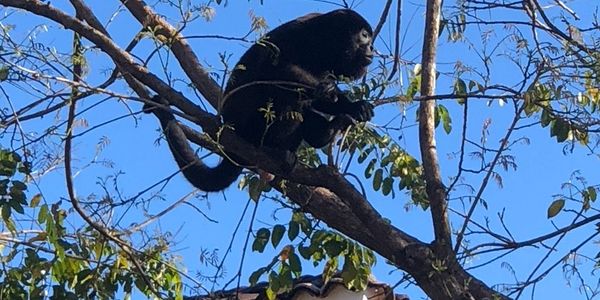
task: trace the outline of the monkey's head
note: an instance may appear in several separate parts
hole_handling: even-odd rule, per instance
[[[362,76],[366,73],[368,65],[373,61],[374,54],[373,43],[373,32],[371,27],[364,18],[357,13],[351,10],[337,10],[330,13],[334,15],[340,25],[339,30],[340,35],[338,40],[339,44],[332,52],[339,55],[333,70],[335,74],[345,76],[354,79]]]
[[[373,43],[373,30],[367,21],[355,11],[348,9],[339,9],[324,14],[314,13],[304,16],[282,25],[266,35],[280,48],[282,58],[293,63],[298,63],[314,74],[332,73],[337,76],[342,76],[354,79],[361,77],[366,73],[367,67],[372,61],[374,56]]]

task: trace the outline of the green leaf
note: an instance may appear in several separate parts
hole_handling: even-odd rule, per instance
[[[377,169],[375,172],[375,174],[373,180],[373,186],[374,190],[378,191],[381,187],[383,174],[383,169]]]
[[[41,194],[37,194],[35,195],[34,195],[30,202],[29,206],[33,208],[37,207],[42,198],[42,196]]]
[[[548,109],[544,109],[542,112],[541,116],[540,123],[542,127],[546,127],[550,124],[553,119],[552,115],[551,114]]]
[[[261,195],[263,191],[264,186],[263,185],[259,179],[254,177],[255,178],[250,179],[248,188],[250,198],[256,202],[259,200]]]
[[[11,210],[9,205],[5,204],[1,205],[1,211],[3,220],[6,222],[10,219],[11,214]]]
[[[344,260],[344,264],[342,268],[341,277],[342,277],[344,282],[349,283],[357,276],[357,271],[354,265],[354,263],[351,257],[347,256],[346,256]]]
[[[312,247],[307,247],[302,245],[298,247],[298,251],[303,258],[309,260],[312,255],[315,251],[315,248],[311,246]]]
[[[549,207],[547,213],[547,218],[552,218],[562,211],[563,208],[565,204],[565,200],[563,199],[560,199],[553,201],[551,205]]]
[[[27,190],[27,186],[23,182],[16,180],[15,180],[11,182],[13,188],[14,188],[21,191]]]
[[[589,200],[594,201],[597,199],[597,193],[595,188],[591,186],[590,185],[587,189]]]
[[[411,78],[409,86],[406,93],[406,97],[410,100],[412,101],[415,96],[419,90],[420,89],[421,81],[421,75],[417,75]]]
[[[382,192],[384,196],[385,196],[389,195],[392,190],[394,181],[395,180],[391,177],[386,177],[383,181],[382,188]]]
[[[47,218],[48,214],[48,206],[45,204],[40,207],[40,209],[37,219],[38,223],[43,224],[44,224]]]
[[[340,255],[340,253],[346,249],[345,245],[343,242],[334,240],[330,240],[323,245],[323,247],[326,253],[329,257],[335,257]]]
[[[292,241],[298,236],[300,228],[300,224],[297,222],[293,220],[291,220],[288,225],[288,238],[291,242]]]
[[[0,67],[0,82],[5,80],[8,79],[9,72],[9,68],[7,66],[4,66]]]
[[[24,214],[24,210],[22,205],[19,203],[17,199],[11,199],[13,200],[9,201],[10,206],[18,213],[20,214]]]
[[[269,240],[270,235],[270,231],[266,228],[262,228],[257,231],[257,233],[255,239],[252,246],[252,250],[261,253],[263,252]]]
[[[5,219],[4,221],[5,225],[11,233],[16,234],[16,227],[12,219]]]
[[[252,286],[256,285],[261,276],[268,270],[266,267],[262,267],[252,273],[249,278],[249,282],[251,286]]]
[[[468,88],[470,92],[471,91],[472,91],[474,87],[478,86],[479,85],[476,81],[472,80],[469,80]]]
[[[282,225],[279,224],[274,226],[271,237],[271,240],[273,247],[277,247],[277,246],[280,242],[285,232],[285,227]]]
[[[277,293],[272,290],[271,287],[270,287],[265,290],[265,295],[267,296],[267,300],[273,300],[277,299]]]
[[[270,287],[265,290],[265,294],[268,300],[275,300],[277,295],[276,292],[273,291],[271,287]]]
[[[282,263],[280,267],[280,271],[279,280],[280,288],[286,291],[290,290],[293,286],[293,279],[291,270],[288,264],[286,263]]]
[[[437,113],[442,124],[445,132],[448,134],[451,132],[452,128],[452,123],[450,115],[446,107],[442,105],[437,105],[436,108]]]
[[[365,170],[365,172],[364,174],[366,178],[370,178],[372,176],[375,165],[377,161],[375,158],[370,161]]]
[[[297,278],[298,277],[301,275],[302,271],[302,267],[301,262],[299,256],[295,253],[294,252],[288,257],[290,268],[290,269],[294,274]]]
[[[551,126],[551,136],[556,136],[557,142],[562,143],[560,142],[564,142],[567,139],[569,135],[570,129],[569,123],[561,119],[556,119]]]
[[[269,274],[268,278],[269,288],[270,289],[276,292],[279,291],[280,287],[280,275],[273,271],[272,270]]]
[[[465,96],[467,92],[467,88],[465,83],[462,79],[458,78],[457,78],[454,83],[454,94],[457,95],[457,100],[459,104],[464,104],[465,101],[466,103],[466,97],[459,97],[461,96]]]
[[[311,234],[313,229],[311,221],[307,218],[305,214],[299,211],[295,211],[292,216],[292,220],[300,225],[300,228],[307,236]]]
[[[312,233],[313,229],[311,220],[305,217],[304,218],[303,222],[300,222],[300,227],[302,232],[307,236],[308,236]]]
[[[359,291],[363,291],[367,289],[369,279],[369,275],[371,272],[370,268],[364,266],[360,266],[358,270],[358,274],[354,281],[353,282],[353,287]]]
[[[362,151],[361,152],[357,160],[359,163],[363,163],[369,155],[373,150],[375,148],[368,148]]]

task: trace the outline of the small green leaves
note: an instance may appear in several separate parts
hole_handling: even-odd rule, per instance
[[[553,117],[549,110],[548,109],[544,109],[542,112],[540,120],[540,123],[542,127],[546,127],[550,124],[553,119]]]
[[[293,279],[302,276],[302,267],[300,258],[295,252],[293,246],[287,244],[272,261],[268,266],[262,267],[253,272],[250,277],[249,280],[251,286],[256,285],[259,280],[263,275],[268,273],[268,285],[266,291],[266,295],[268,299],[276,299],[277,294],[288,291],[293,287]]]
[[[412,199],[417,203],[421,204],[426,202],[426,198],[422,190],[424,190],[424,181],[422,177],[422,168],[418,161],[397,144],[393,143],[392,139],[387,135],[378,136],[374,135],[374,142],[361,152],[360,157],[360,161],[367,162],[364,172],[365,178],[373,178],[372,184],[374,190],[379,191],[385,196],[391,195],[393,199],[395,196],[395,188],[402,190],[406,189],[411,192]],[[450,131],[451,122],[447,113],[442,113],[446,129]],[[441,111],[447,111],[444,107]]]
[[[551,130],[550,132],[552,137],[556,137],[557,142],[561,143],[568,139],[570,131],[570,127],[569,123],[559,118],[558,118],[551,122]]]
[[[596,189],[592,186],[588,186],[587,188],[582,191],[581,192],[583,200],[582,206],[584,210],[588,211],[591,207],[591,203],[596,201],[597,197],[597,193]]]
[[[437,105],[435,109],[435,125],[436,127],[441,123],[445,132],[448,134],[451,132],[452,128],[452,121],[449,113],[446,107],[442,105]]]
[[[585,192],[584,197],[584,199],[588,199],[591,201],[595,201],[597,198],[597,193],[595,188],[590,186],[589,186]]]
[[[262,267],[255,271],[250,275],[249,280],[250,286],[253,286],[257,284],[260,277],[268,271],[268,268],[264,267]]]
[[[458,78],[457,77],[454,83],[454,93],[457,97],[457,100],[459,104],[464,104],[464,102],[468,99],[464,96],[467,94],[467,88],[466,84],[462,79]],[[473,81],[471,81],[470,84],[470,89],[472,88],[471,86]]]
[[[416,64],[412,72],[409,85],[407,90],[406,93],[405,99],[408,101],[412,101],[412,100],[419,91],[420,90],[421,82],[421,66],[420,64]]]
[[[375,172],[375,174],[373,180],[373,186],[374,190],[378,191],[380,189],[382,182],[383,173],[383,169],[377,169]]]
[[[255,239],[252,246],[252,250],[261,253],[263,252],[269,240],[271,232],[266,228],[261,228],[257,231]]]
[[[29,207],[34,208],[38,206],[42,198],[42,195],[40,194],[36,194],[31,200],[29,204]]]
[[[386,196],[390,194],[393,190],[394,179],[391,177],[387,177],[383,180],[382,187],[382,192],[384,196]]]
[[[282,225],[279,224],[274,226],[271,237],[271,242],[273,246],[273,247],[277,247],[281,240],[285,232],[285,227]]]
[[[9,72],[9,68],[7,66],[4,66],[0,67],[0,82],[4,81],[8,79]]]
[[[292,241],[298,236],[300,228],[300,224],[292,219],[289,223],[288,226],[288,238],[291,242]]]
[[[258,203],[263,192],[268,192],[271,190],[271,186],[265,180],[260,178],[257,174],[250,174],[243,177],[238,184],[238,188],[242,190],[247,189],[249,197],[254,201]]]
[[[12,177],[16,173],[18,165],[21,161],[21,157],[17,154],[8,150],[0,149],[0,176]]]
[[[562,211],[563,208],[565,204],[565,200],[563,199],[558,199],[552,202],[552,203],[548,208],[547,214],[547,218],[552,218]]]
[[[537,112],[539,112],[543,107],[547,107],[549,101],[552,97],[551,93],[551,89],[547,86],[539,83],[535,83],[529,87],[527,91],[523,96],[525,102],[525,106],[524,111],[527,116],[530,116]]]
[[[370,178],[373,174],[374,168],[377,161],[377,159],[373,158],[369,163],[365,169],[364,174],[366,178]]]
[[[346,243],[345,245],[342,241],[334,240],[330,240],[323,244],[323,250],[324,248],[326,254],[330,257],[334,257],[339,256],[346,247]]]
[[[302,265],[300,259],[300,257],[294,252],[292,252],[288,257],[290,269],[294,274],[296,277],[300,277],[302,273]]]

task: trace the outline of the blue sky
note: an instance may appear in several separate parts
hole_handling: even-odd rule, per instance
[[[518,131],[513,137],[528,137],[531,143],[516,145],[511,154],[516,155],[517,171],[498,170],[503,178],[503,189],[492,182],[483,196],[488,205],[487,209],[479,207],[474,219],[483,223],[488,219],[491,228],[503,231],[497,215],[505,209],[504,222],[519,242],[553,231],[553,225],[546,219],[546,209],[573,171],[581,171],[591,185],[600,180],[597,170],[598,157],[577,146],[573,153],[563,154],[563,145],[557,144],[547,130],[535,126]],[[111,141],[99,158],[113,160],[114,168],[96,165],[82,169],[75,181],[78,195],[103,194],[97,183],[99,178],[121,171],[119,186],[124,195],[132,195],[178,170],[165,144],[155,146],[158,124],[152,116],[143,116],[139,123],[128,117],[94,129],[75,140],[76,167],[82,167],[94,157],[96,143],[106,135]],[[218,223],[210,222],[188,206],[181,206],[150,227],[173,233],[178,243],[174,250],[192,275],[198,271],[210,273],[199,261],[199,249],[218,249],[222,258],[248,198],[246,193],[233,186],[227,190],[226,199],[221,194],[210,194],[209,200],[197,199],[194,203]],[[218,34],[225,36],[243,36],[250,27],[248,12],[265,17],[271,29],[286,21],[313,11],[325,12],[337,8],[330,4],[311,1],[289,1],[266,1],[265,5],[259,5],[257,1],[230,1],[228,6],[216,6],[216,15],[211,22],[198,21],[185,29],[184,35]],[[375,193],[368,193],[368,200],[396,226],[427,242],[433,238],[429,212],[413,207],[406,209],[409,198],[401,193],[394,199]],[[480,279],[490,285],[524,280],[546,252],[538,248],[520,249],[490,265],[471,271]],[[496,102],[488,106],[485,100],[474,100],[469,107],[469,138],[479,141],[482,124],[488,119],[492,120],[488,142],[489,147],[497,148],[510,120],[512,105],[501,106]],[[448,155],[459,150],[462,107],[452,100],[442,102],[452,113],[454,130],[448,135],[440,128],[437,132],[441,169],[446,180],[457,172],[457,159]],[[404,3],[401,29],[403,34],[402,59],[418,61],[422,41],[423,7],[415,3]],[[205,65],[220,68],[218,53],[224,51],[232,55],[230,63],[234,63],[248,45],[242,42],[213,39],[191,39],[190,43]],[[535,288],[535,299],[583,299],[574,280],[570,288],[558,267]],[[472,50],[463,44],[448,42],[446,32],[441,39],[437,68],[450,73],[457,59],[481,69]],[[168,183],[162,193],[166,199],[163,203],[155,199],[150,205],[149,212],[157,212],[189,193],[193,188],[179,175]],[[115,39],[123,47],[141,27],[125,11],[116,16],[108,28]],[[277,210],[277,205],[266,199],[260,202],[254,229],[289,221],[289,211]],[[123,105],[111,100],[82,115],[91,127],[128,112]],[[225,263],[228,276],[222,282],[227,282],[236,271],[240,262],[240,254],[250,219],[250,211],[243,220],[231,253]],[[41,41],[64,52],[69,52],[71,35],[48,22],[50,30],[37,35]],[[40,185],[49,202],[65,196],[62,170],[41,178]],[[592,224],[567,237],[545,266],[549,266],[595,230]],[[493,60],[493,81],[504,83],[519,80],[505,57],[498,55]],[[243,268],[242,284],[246,284],[249,274],[254,270],[269,263],[274,252],[263,254],[252,253],[248,250]],[[105,76],[100,71],[111,67],[105,56],[99,54],[87,59],[90,67],[89,82],[101,82]],[[373,274],[377,279],[394,285],[402,275],[380,258]],[[376,23],[383,5],[382,1],[364,1],[355,7],[372,25]],[[412,156],[419,157],[416,126],[404,128],[400,143]],[[402,111],[397,105],[389,104],[377,109],[374,126],[383,124]],[[175,78],[184,80],[173,85],[192,99],[196,99],[186,86],[187,81],[173,58],[169,57],[170,70]],[[41,20],[21,14],[4,22],[18,24],[15,36]],[[117,9],[113,2],[94,6],[94,11],[104,23]],[[385,43],[389,43],[393,22],[388,22],[375,46],[386,55]],[[442,74],[438,82],[437,93],[451,93],[452,77]],[[585,1],[573,1],[568,4],[586,20],[591,13]],[[399,286],[395,292],[409,294],[413,300],[425,295],[416,287]],[[478,29],[469,27],[465,37],[477,47],[482,46]],[[144,220],[140,209],[132,209],[126,216],[123,225]],[[48,118],[25,124],[27,130],[40,130],[53,121]],[[352,168],[368,188],[371,182],[362,175],[365,165],[359,165]],[[466,267],[485,262],[498,253],[473,258]],[[136,53],[143,57],[154,45],[147,39]],[[482,175],[467,175],[465,180],[478,188]],[[414,124],[414,106],[406,110],[407,124]],[[494,33],[494,39],[501,39],[507,33],[499,26]],[[304,263],[305,272],[315,274],[323,267],[311,268],[309,263]],[[565,226],[570,219],[559,216],[555,220],[558,227]],[[99,101],[101,96],[83,101],[82,108]],[[586,255],[594,256],[597,252],[596,245],[590,244]],[[461,225],[461,219],[452,214],[452,225],[456,228]],[[154,59],[149,66],[158,72],[160,64]],[[176,18],[174,11],[158,10],[162,14]],[[65,7],[65,1],[52,1],[52,5]],[[389,88],[390,93],[401,93],[398,86]],[[463,208],[457,200],[450,205],[457,209]],[[137,103],[129,103],[135,111],[142,107]],[[121,85],[114,88],[120,92],[126,92]],[[460,189],[453,196],[466,193]],[[509,263],[515,274],[506,266],[505,261]],[[75,227],[80,221],[72,219]]]

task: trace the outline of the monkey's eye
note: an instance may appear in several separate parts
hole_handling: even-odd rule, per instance
[[[367,30],[363,29],[361,32],[361,37],[364,39],[369,39],[370,37],[370,35]]]

